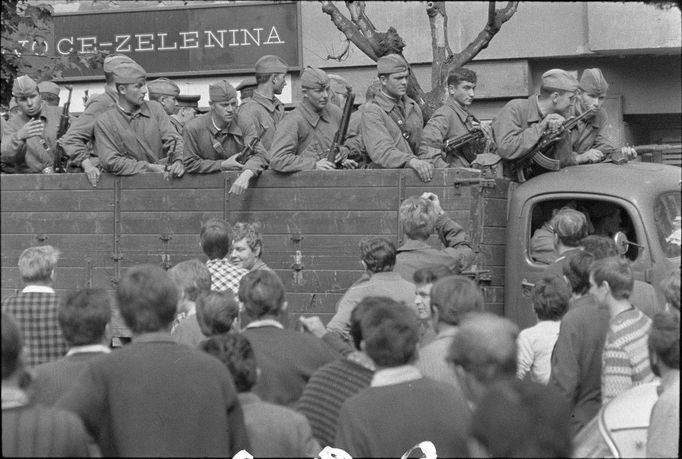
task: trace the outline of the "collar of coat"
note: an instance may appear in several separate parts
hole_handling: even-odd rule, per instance
[[[374,98],[375,103],[381,107],[388,114],[395,106],[397,104],[382,93],[380,91]],[[407,96],[403,96],[402,100],[405,107],[405,111],[406,115],[410,113],[410,111],[415,110],[416,102]]]
[[[600,116],[603,116],[604,109],[601,106],[595,115],[590,118],[588,122],[595,128],[599,129],[600,123]],[[579,116],[586,111],[581,102],[577,102],[574,106],[572,116]]]
[[[445,105],[452,109],[464,125],[469,118],[475,118],[470,113],[467,108],[460,105],[451,95],[446,99]]]
[[[271,99],[267,98],[263,95],[256,91],[253,92],[252,100],[257,103],[263,106],[267,110],[272,113],[281,109],[283,109],[283,105],[281,101],[275,96]]]
[[[328,105],[332,102],[330,102],[318,113],[309,102],[305,98],[299,107],[301,113],[304,118],[311,126],[315,127],[320,119],[322,119],[326,122],[330,121]]]
[[[121,105],[120,105],[117,100],[116,105],[119,113],[120,113],[127,118],[131,119],[135,119],[139,116],[143,116],[147,118],[151,118],[151,111],[149,107],[148,102],[144,101],[136,110],[131,113],[126,112]]]
[[[227,127],[219,131],[215,127],[212,121],[212,110],[207,113],[200,116],[204,118],[202,121],[204,125],[214,137],[220,132],[233,135],[234,136],[241,136],[242,132],[238,125],[237,120],[237,115],[234,116],[233,119]]]

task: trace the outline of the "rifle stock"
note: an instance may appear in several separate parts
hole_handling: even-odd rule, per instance
[[[335,159],[339,152],[341,146],[344,143],[348,128],[355,96],[350,85],[346,89],[346,99],[339,128],[337,131],[331,144],[327,158],[330,162],[336,165]]]
[[[69,113],[73,86],[65,86],[68,90],[68,96],[63,108],[57,133],[57,138],[56,147],[54,152],[53,167],[54,172],[58,173],[62,173],[66,172],[66,166],[67,156],[59,141],[63,135],[67,132],[70,124],[70,118]]]

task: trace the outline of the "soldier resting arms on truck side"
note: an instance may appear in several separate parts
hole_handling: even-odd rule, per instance
[[[466,68],[455,68],[447,77],[447,89],[449,96],[444,105],[439,108],[428,121],[423,131],[421,143],[419,150],[419,158],[427,160],[432,163],[435,168],[456,167],[470,167],[477,154],[485,152],[486,140],[484,135],[448,152],[444,151],[444,145],[447,140],[458,138],[477,131],[483,134],[480,122],[469,110],[475,95],[477,76],[475,72]]]
[[[61,112],[58,107],[50,106],[43,102],[39,93],[38,84],[26,74],[15,79],[12,89],[12,93],[20,110],[19,114],[10,118],[2,132],[1,152],[3,163],[14,164],[16,173],[53,173],[54,152],[57,145],[57,132],[61,116]]]
[[[412,282],[415,271],[424,267],[441,264],[448,266],[454,274],[458,274],[470,266],[473,255],[468,236],[461,226],[445,215],[439,201],[438,196],[432,193],[424,193],[420,197],[416,196],[409,197],[401,204],[399,212],[400,223],[407,240],[397,251],[396,264],[394,270],[406,280]],[[426,242],[434,231],[438,236],[441,242],[445,247],[441,249],[435,249]]]
[[[328,158],[328,153],[336,133],[339,128],[342,116],[342,111],[338,106],[329,103],[330,93],[330,80],[325,72],[317,68],[307,67],[301,77],[303,99],[300,105],[281,121],[278,126],[271,147],[270,168],[279,172],[294,172],[308,170],[332,170],[336,167]],[[357,166],[355,161],[347,159],[349,149],[342,145],[334,162],[341,162],[345,168],[353,168]]]
[[[168,172],[174,177],[181,177],[185,170],[182,162],[183,142],[171,124],[170,119],[159,102],[143,100],[146,93],[146,72],[140,65],[132,62],[119,64],[114,70],[114,81],[117,94],[117,106],[101,114],[97,119],[94,132],[96,153],[104,169],[115,175],[132,175],[145,172]],[[168,168],[164,167],[168,161]]]
[[[193,174],[210,173],[231,170],[238,170],[242,171],[239,177],[232,185],[229,192],[238,195],[246,190],[252,177],[260,175],[267,165],[266,152],[262,145],[258,141],[252,150],[249,158],[242,158],[240,163],[239,156],[255,135],[244,138],[237,121],[237,93],[233,86],[224,79],[209,86],[209,103],[210,109],[208,113],[197,117],[187,123],[183,131],[185,150],[185,166],[188,173]]]

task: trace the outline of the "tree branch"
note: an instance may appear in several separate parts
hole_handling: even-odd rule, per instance
[[[346,1],[345,4],[351,15],[351,20],[361,31],[366,38],[371,42],[372,42],[377,40],[375,27],[369,18],[365,14],[365,1],[354,1],[352,2]]]
[[[354,44],[365,54],[373,60],[377,61],[377,56],[370,42],[363,34],[357,26],[345,17],[331,1],[321,1],[323,12],[329,15],[335,26]]]
[[[433,53],[431,87],[435,89],[442,86],[443,78],[443,65],[451,53],[448,53],[449,49],[447,34],[448,34],[447,23],[447,15],[445,11],[445,5],[443,1],[433,2],[427,2],[426,11],[429,21],[432,43],[432,51]]]

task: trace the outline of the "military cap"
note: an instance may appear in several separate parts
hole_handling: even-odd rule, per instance
[[[122,63],[136,63],[133,59],[125,55],[118,54],[114,55],[107,56],[104,60],[103,65],[103,73],[113,73],[116,66]]]
[[[593,68],[584,70],[579,83],[579,88],[589,94],[606,95],[609,85],[605,79],[600,69],[598,68]]]
[[[409,68],[406,61],[398,54],[389,54],[379,58],[377,61],[377,70],[379,75],[386,74],[390,74],[403,72],[408,70]]]
[[[221,80],[209,86],[209,100],[212,102],[218,102],[229,101],[237,98],[237,94],[235,88],[226,80]]]
[[[170,80],[166,78],[159,78],[147,83],[147,86],[149,94],[164,95],[175,97],[179,96],[180,90],[177,84]]]
[[[240,82],[236,87],[235,89],[239,91],[243,89],[247,89],[248,88],[257,86],[257,83],[255,77],[248,77]]]
[[[560,69],[550,69],[542,75],[542,87],[549,89],[554,89],[572,92],[578,90],[578,82],[576,78],[564,70]]]
[[[200,95],[178,95],[176,98],[178,107],[191,107],[198,110],[198,102],[200,99]]]
[[[286,73],[288,70],[288,66],[282,59],[277,56],[271,55],[266,55],[257,60],[255,67],[255,73],[260,74],[282,73]]]
[[[135,83],[142,79],[146,78],[146,72],[140,65],[134,62],[125,62],[117,65],[113,70],[114,80],[115,84],[130,84]]]
[[[22,75],[15,79],[13,84],[12,91],[12,95],[15,97],[26,97],[34,92],[38,92],[38,85],[32,78],[27,75]]]
[[[57,96],[59,96],[60,91],[60,87],[58,85],[51,81],[44,81],[38,84],[38,89],[40,93],[48,93],[53,94]]]
[[[313,89],[324,89],[329,87],[330,80],[326,73],[321,69],[308,66],[304,70],[301,76],[301,84],[302,88]]]

